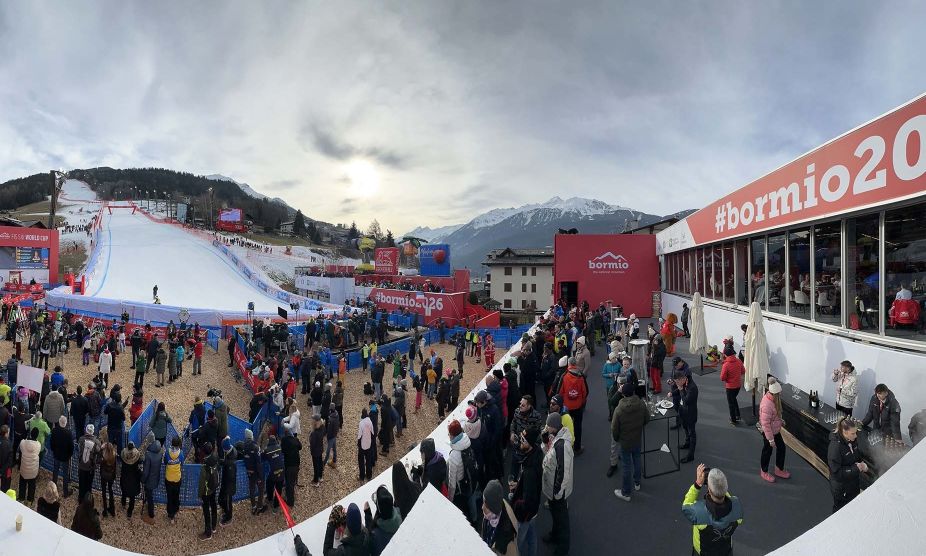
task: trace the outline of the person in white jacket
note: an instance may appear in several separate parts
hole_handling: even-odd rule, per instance
[[[462,426],[458,420],[453,420],[448,425],[448,433],[450,440],[450,453],[447,460],[448,471],[447,480],[451,500],[453,500],[459,495],[465,495],[469,493],[458,492],[465,475],[465,469],[463,459],[463,451],[471,447],[471,442],[469,437],[463,430]]]
[[[294,436],[298,437],[301,432],[301,424],[300,420],[301,416],[299,409],[293,404],[290,412],[288,416],[284,417],[282,421],[284,429],[290,431]]]
[[[832,381],[836,383],[836,409],[851,417],[855,406],[858,394],[858,377],[853,366],[850,361],[846,360],[841,363],[840,369],[834,369],[832,377]]]
[[[21,502],[26,500],[29,506],[34,502],[36,483],[39,467],[41,445],[37,439],[39,434],[38,429],[32,429],[28,439],[24,439],[20,442],[19,449],[21,455],[20,464],[20,470],[19,487],[17,495],[17,500]]]
[[[573,490],[573,459],[572,436],[568,428],[562,425],[561,415],[557,413],[550,413],[547,418],[542,444],[544,455],[542,466],[542,493],[548,501],[552,519],[551,532],[544,536],[543,540],[555,546],[554,554],[568,554],[570,545],[570,531],[567,500]]]
[[[99,379],[104,388],[108,386],[108,375],[110,371],[112,363],[112,354],[107,347],[99,356]]]

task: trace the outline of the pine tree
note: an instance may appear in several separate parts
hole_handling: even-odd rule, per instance
[[[385,240],[383,241],[384,247],[395,247],[395,242],[392,231],[387,229]]]
[[[306,226],[305,219],[301,211],[302,210],[297,210],[294,220],[293,229],[294,236],[301,237],[306,234]]]
[[[355,222],[352,222],[348,231],[348,239],[354,239],[359,237],[360,233],[357,227]]]

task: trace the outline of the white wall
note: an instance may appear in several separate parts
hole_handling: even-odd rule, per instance
[[[501,310],[520,311],[522,300],[526,300],[528,305],[534,300],[537,309],[542,311],[548,309],[552,302],[553,270],[551,265],[520,265],[513,263],[509,265],[512,269],[512,275],[505,275],[504,269],[506,265],[501,264],[490,267],[491,279],[490,297],[502,303]],[[504,292],[504,283],[511,283],[512,287],[511,292]],[[511,299],[511,307],[504,307],[504,299]],[[531,275],[531,268],[536,268],[536,276]],[[531,284],[536,284],[536,292],[531,291]],[[527,275],[522,277],[522,268],[526,268]],[[522,284],[526,285],[526,292],[522,292]]]
[[[859,395],[854,415],[859,418],[864,417],[868,401],[878,383],[885,383],[894,393],[901,405],[901,430],[907,438],[907,426],[912,416],[926,405],[926,389],[924,385],[926,357],[920,355],[851,340],[766,318],[764,322],[770,350],[771,372],[786,382],[794,384],[805,391],[818,390],[823,401],[835,405],[835,384],[831,381],[832,371],[844,360],[851,360],[859,376]],[[747,312],[718,307],[705,303],[705,318],[708,343],[720,346],[725,335],[733,335],[738,349],[742,341],[740,326],[746,322]],[[691,299],[663,292],[662,297],[663,315],[673,312],[680,316],[683,302],[691,303]]]

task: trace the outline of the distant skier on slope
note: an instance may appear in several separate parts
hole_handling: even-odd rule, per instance
[[[158,286],[156,285],[154,285],[153,290],[153,298],[156,302],[158,298]]]

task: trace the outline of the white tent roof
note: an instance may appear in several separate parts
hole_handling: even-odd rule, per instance
[[[403,556],[424,551],[430,554],[444,554],[489,555],[493,553],[458,509],[429,484],[419,497],[415,505],[383,552],[382,556]]]

